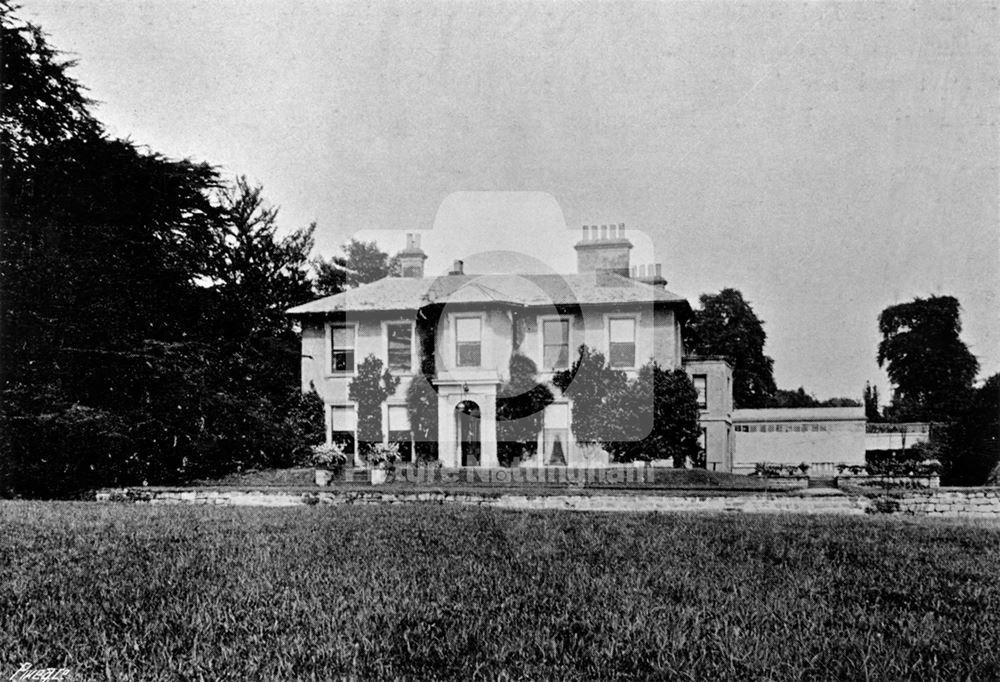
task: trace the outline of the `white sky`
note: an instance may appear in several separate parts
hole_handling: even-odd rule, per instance
[[[981,362],[983,376],[1000,371],[998,133],[1000,83],[999,10],[990,3],[616,2],[485,4],[452,2],[392,3],[25,0],[20,14],[47,29],[54,45],[80,59],[74,73],[100,103],[95,112],[111,131],[174,157],[191,156],[261,182],[287,230],[317,221],[317,251],[326,256],[359,230],[396,231],[383,247],[401,247],[405,231],[422,230],[432,272],[454,260],[500,249],[529,255],[560,271],[571,269],[581,224],[621,223],[650,239],[634,251],[638,262],[661,261],[671,289],[697,305],[697,295],[730,286],[741,290],[764,321],[779,387],[804,387],[819,397],[859,396],[866,380],[888,385],[875,362],[878,313],[887,305],[933,294],[954,294],[963,304],[964,338]],[[501,201],[481,191],[519,191]]]

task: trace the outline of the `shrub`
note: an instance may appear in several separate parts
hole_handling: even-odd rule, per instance
[[[755,476],[767,478],[777,478],[781,476],[782,472],[782,467],[776,464],[772,464],[765,462],[759,462],[755,464],[753,475]]]

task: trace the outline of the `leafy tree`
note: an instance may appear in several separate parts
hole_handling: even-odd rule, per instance
[[[684,467],[689,460],[697,466],[704,466],[699,443],[700,431],[697,392],[689,376],[681,369],[666,371],[653,361],[639,369],[637,380],[630,381],[624,392],[610,401],[607,427],[608,439],[605,446],[615,461],[624,462],[640,460],[669,459],[677,467]]]
[[[986,380],[982,386],[973,390],[965,408],[952,423],[936,425],[932,428],[931,439],[942,465],[942,483],[946,485],[984,485],[991,481],[994,485],[998,477],[1000,461],[1000,374],[995,374]]]
[[[885,365],[895,389],[890,411],[895,420],[946,421],[961,413],[971,393],[973,381],[978,370],[978,362],[961,339],[960,306],[958,300],[950,296],[933,296],[927,299],[917,298],[910,302],[891,306],[883,310],[879,318],[879,328],[883,338],[878,349],[879,366]]]
[[[821,401],[818,406],[821,407],[861,407],[862,403],[856,399],[845,397],[834,397]]]
[[[374,241],[368,242],[352,239],[342,248],[342,254],[338,254],[327,260],[317,259],[314,264],[317,272],[315,284],[316,292],[322,296],[332,295],[354,287],[381,279],[398,272],[398,265],[395,258],[382,251]]]
[[[498,457],[502,466],[510,466],[515,458],[534,455],[537,450],[537,437],[543,426],[545,408],[554,401],[553,395],[547,387],[537,382],[537,367],[531,359],[515,351],[509,361],[509,379],[501,387],[497,396],[497,425]]]
[[[585,345],[581,345],[578,350],[578,357],[569,369],[556,372],[553,376],[553,384],[557,386],[563,394],[572,400],[572,416],[573,432],[577,442],[584,445],[600,443],[607,439],[606,405],[612,397],[621,395],[627,387],[627,380],[625,372],[611,368],[606,362],[603,354],[597,351],[593,351]]]
[[[319,296],[328,296],[340,293],[347,289],[347,280],[350,270],[345,257],[336,255],[328,259],[317,258],[313,263],[316,272],[314,280],[315,293]]]
[[[819,401],[814,397],[806,392],[803,386],[794,391],[783,389],[777,389],[772,396],[768,398],[766,406],[770,408],[787,408],[816,407],[820,405]]]
[[[393,395],[400,381],[399,377],[394,377],[388,369],[383,370],[383,362],[373,354],[369,354],[358,367],[356,375],[349,385],[348,392],[349,398],[356,403],[358,418],[357,429],[359,445],[359,452],[366,457],[372,446],[382,442],[382,405],[389,396]]]
[[[857,407],[862,406],[860,402],[851,398],[841,397],[830,398],[821,401],[805,391],[803,386],[794,391],[782,389],[777,389],[773,395],[768,398],[766,408],[804,408],[827,407]]]
[[[554,375],[553,382],[566,395],[572,399],[572,418],[574,435],[580,444],[599,444],[606,449],[614,461],[625,462],[638,460],[671,459],[676,466],[683,466],[687,460],[697,461],[699,450],[699,437],[697,393],[689,376],[682,370],[666,371],[653,361],[640,368],[636,379],[628,380],[626,373],[610,368],[602,354],[582,345],[572,367]]]
[[[773,374],[773,359],[763,353],[766,337],[762,323],[739,291],[728,287],[714,295],[704,294],[700,297],[701,309],[695,311],[687,325],[686,350],[694,355],[719,355],[727,357],[734,365],[734,400],[736,408],[754,408],[765,407],[769,398],[776,390]]]

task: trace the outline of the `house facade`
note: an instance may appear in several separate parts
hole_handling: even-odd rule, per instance
[[[732,466],[732,372],[728,362],[715,358],[692,358],[685,362],[682,327],[691,310],[685,299],[667,290],[659,267],[633,267],[630,262],[631,243],[625,237],[624,226],[584,226],[582,239],[576,245],[578,272],[566,275],[510,274],[466,275],[459,260],[448,275],[425,277],[423,253],[416,235],[408,235],[406,248],[398,255],[402,274],[289,309],[302,327],[302,390],[314,387],[325,403],[328,439],[343,442],[354,452],[357,439],[357,407],[349,398],[349,387],[362,360],[373,354],[401,383],[382,407],[383,439],[403,443],[404,459],[413,449],[406,400],[410,382],[426,375],[436,392],[438,458],[444,467],[497,466],[497,392],[508,377],[510,357],[517,352],[535,361],[539,382],[549,384],[556,401],[545,410],[536,457],[526,465],[600,466],[608,463],[606,453],[575,445],[569,401],[550,383],[555,372],[570,368],[581,344],[603,353],[612,366],[632,377],[652,358],[665,369],[686,368],[693,376],[702,401],[703,440],[710,468],[729,470]]]

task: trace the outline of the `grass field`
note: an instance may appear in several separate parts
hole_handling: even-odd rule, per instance
[[[8,679],[21,663],[70,669],[77,679],[268,679],[395,678],[564,679],[1000,679],[1000,527],[995,525],[912,522],[888,519],[755,516],[695,516],[504,512],[487,509],[414,505],[265,509],[10,502],[0,506],[0,679]]]

